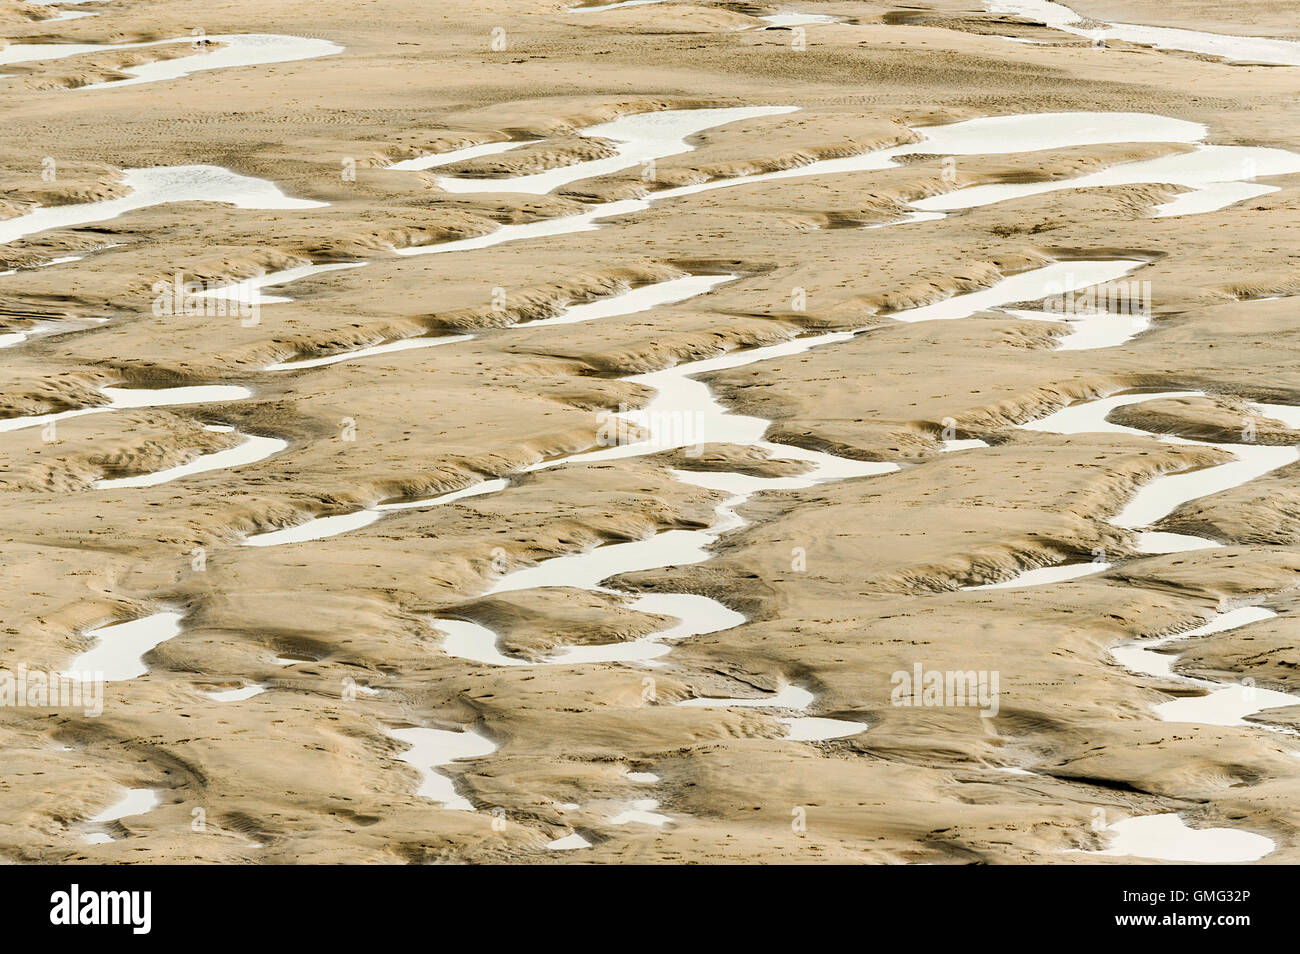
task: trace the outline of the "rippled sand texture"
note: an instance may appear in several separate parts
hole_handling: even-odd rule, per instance
[[[775,862],[1131,864],[1300,861],[1300,639],[1300,463],[1300,268],[1293,240],[1300,215],[1300,35],[1281,1],[1146,0],[709,3],[379,0],[365,9],[301,2],[21,4],[0,0],[0,93],[7,119],[0,159],[0,556],[6,578],[0,670],[81,681],[102,673],[102,714],[81,705],[0,705],[0,854],[7,862]],[[969,706],[895,691],[916,669],[996,678],[996,699]]]

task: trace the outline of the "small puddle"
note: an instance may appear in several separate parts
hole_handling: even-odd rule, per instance
[[[452,619],[438,619],[429,621],[444,634],[441,646],[444,653],[451,656],[485,664],[501,666],[521,666],[534,665],[530,661],[517,657],[508,656],[500,652],[497,645],[497,635],[482,625],[468,621]]]
[[[243,701],[266,692],[266,687],[259,684],[223,690],[202,691],[204,695],[215,701],[225,703]]]
[[[131,621],[104,626],[85,633],[97,641],[95,646],[75,658],[64,675],[70,678],[80,678],[87,674],[100,674],[105,682],[124,681],[146,674],[149,669],[143,658],[150,650],[180,633],[183,614],[175,611],[165,611]]]
[[[40,322],[30,325],[22,331],[0,333],[0,349],[15,346],[30,340],[42,338],[53,338],[95,327],[108,322],[109,318],[87,318],[79,320],[71,319],[63,319],[56,322]]]
[[[38,21],[43,24],[97,16],[97,12],[61,10],[57,10],[50,16]],[[25,0],[28,4],[53,8],[56,0]],[[75,2],[94,2],[94,0],[75,0]]]
[[[989,12],[1016,15],[1040,22],[1051,28],[1096,41],[1117,40],[1154,47],[1217,56],[1230,61],[1300,67],[1300,43],[1272,38],[1227,35],[1183,29],[1116,23],[1094,28],[1086,28],[1080,25],[1083,18],[1065,5],[1047,0],[985,0],[984,6]]]
[[[1271,839],[1251,832],[1225,828],[1197,829],[1188,827],[1177,813],[1168,813],[1126,819],[1109,826],[1106,830],[1110,837],[1109,847],[1104,850],[1084,853],[1107,856],[1138,857],[1188,863],[1242,863],[1256,861],[1270,853],[1276,846]]]
[[[728,698],[699,697],[680,701],[677,705],[687,707],[734,707],[767,708],[801,711],[806,710],[815,698],[812,692],[794,685],[787,685],[779,691],[768,696],[756,697]],[[787,727],[786,739],[793,741],[825,741],[857,735],[869,728],[868,723],[819,717],[784,717],[777,720]]]
[[[569,12],[578,12],[583,13],[600,12],[612,9],[662,3],[667,0],[621,0],[617,2],[594,6],[582,5],[577,5],[567,8]]]
[[[529,329],[541,326],[572,324],[610,317],[619,317],[642,312],[665,305],[677,303],[708,293],[719,285],[739,278],[736,274],[690,275],[680,278],[639,286],[624,292],[584,303],[568,305],[560,315],[521,323],[518,327]]]
[[[794,741],[820,742],[850,737],[861,733],[870,727],[867,723],[818,717],[796,717],[777,720],[787,726],[787,740]]]
[[[18,430],[76,417],[130,408],[148,408],[241,400],[251,396],[252,392],[245,387],[225,385],[205,385],[160,389],[105,387],[99,391],[109,399],[109,404],[44,414],[0,419],[0,433]]]
[[[1120,163],[1084,176],[1043,182],[970,186],[913,202],[918,209],[943,212],[980,207],[1003,201],[1067,190],[1153,183],[1179,185],[1190,191],[1156,207],[1153,213],[1157,218],[1214,211],[1247,199],[1277,191],[1279,187],[1247,181],[1262,176],[1280,176],[1300,172],[1300,154],[1274,148],[1202,145],[1193,151],[1148,160]]]
[[[679,701],[677,705],[685,707],[742,707],[791,709],[804,710],[814,701],[814,694],[805,689],[794,685],[788,685],[779,691],[768,696],[741,698],[698,697]]]
[[[1059,314],[1050,312],[1018,309],[1001,309],[1008,314],[1020,319],[1061,323],[1069,327],[1070,333],[1057,337],[1054,350],[1064,351],[1079,350],[1094,350],[1122,345],[1150,327],[1151,321],[1150,316],[1139,313],[1128,314],[1107,312],[1102,309],[1094,313],[1076,315],[1066,318]]]
[[[83,823],[85,827],[106,825],[124,818],[145,814],[156,808],[161,803],[158,795],[152,788],[129,789],[121,799]],[[113,837],[105,832],[88,832],[82,836],[88,844],[102,844],[116,841]]]
[[[458,760],[480,758],[496,751],[496,745],[485,737],[472,730],[452,731],[416,727],[412,728],[385,730],[389,736],[410,746],[398,758],[418,771],[422,779],[415,795],[440,803],[442,808],[452,810],[475,811],[474,805],[457,793],[452,779],[437,772],[436,768]]]
[[[831,24],[841,22],[842,18],[836,16],[828,15],[793,13],[783,13],[774,15],[762,16],[758,18],[768,23],[763,29],[784,29],[802,26]]]
[[[1009,579],[1001,582],[961,587],[965,591],[1010,589],[1044,585],[1076,579],[1102,572],[1110,568],[1112,564],[1099,561],[1081,563],[1055,565],[1024,571]]]
[[[250,535],[243,540],[243,546],[273,546],[327,538],[370,525],[390,511],[437,506],[480,495],[499,491],[508,484],[505,479],[492,479],[455,491],[424,499],[387,504],[379,504],[374,507],[342,514],[313,518],[291,527]]]
[[[484,156],[498,154],[527,145],[544,142],[540,139],[482,143],[442,153],[435,153],[391,163],[387,168],[391,170],[404,171],[412,171],[438,167]]]
[[[241,434],[242,442],[237,447],[201,455],[185,464],[146,474],[121,478],[106,478],[95,481],[93,486],[97,489],[112,489],[154,486],[194,474],[215,470],[234,468],[265,459],[288,448],[288,442],[280,439]],[[208,431],[229,433],[234,432],[233,426],[207,425]]]
[[[192,44],[203,40],[213,46],[195,49],[193,55],[120,68],[119,72],[126,74],[129,78],[89,84],[75,88],[82,91],[134,85],[174,79],[203,71],[297,61],[341,53],[344,47],[323,39],[267,34],[240,34],[187,37],[137,43],[102,44],[64,43],[16,43],[0,49],[0,65],[50,61],[93,53]]]
[[[325,207],[328,203],[287,197],[273,182],[239,174],[221,167],[208,165],[189,165],[124,170],[120,181],[132,191],[121,198],[43,207],[22,215],[0,220],[0,245],[40,232],[111,220],[131,211],[165,203],[198,201],[229,204],[246,209],[304,209]]]
[[[609,825],[621,825],[636,823],[660,827],[669,823],[673,820],[668,816],[655,811],[659,806],[658,800],[652,799],[638,799],[632,801],[626,809],[612,816],[608,820]]]
[[[261,547],[274,546],[322,539],[367,526],[382,517],[382,513],[374,510],[362,510],[342,514],[313,518],[300,524],[277,530],[248,535],[241,543],[246,546]]]
[[[265,305],[290,302],[294,300],[287,296],[265,295],[261,289],[291,283],[315,275],[338,270],[352,269],[363,266],[366,262],[349,263],[305,264],[260,275],[196,293],[191,297],[226,300],[245,305]]]
[[[263,370],[276,372],[283,371],[294,371],[326,366],[373,356],[438,346],[470,340],[475,336],[461,335],[418,336],[391,341],[325,356],[313,358],[293,358],[266,366]]]
[[[575,850],[590,847],[592,843],[580,834],[575,832],[567,836],[559,838],[547,843],[546,848],[553,850]]]
[[[888,313],[888,317],[905,322],[961,319],[980,311],[1016,302],[1037,300],[1052,295],[1062,294],[1115,280],[1146,264],[1142,260],[1116,259],[1092,261],[1063,261],[1009,276],[987,288],[951,297],[940,302],[903,311]]]

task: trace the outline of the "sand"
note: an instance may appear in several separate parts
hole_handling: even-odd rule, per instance
[[[96,16],[49,22],[49,8],[0,2],[1,33],[13,43],[133,44],[246,35],[302,37],[313,56],[124,84],[128,68],[216,51],[181,41],[0,66],[8,133],[0,147],[0,220],[130,196],[131,170],[212,165],[247,178],[240,205],[177,200],[84,215],[0,245],[0,380],[0,418],[106,409],[0,432],[4,625],[0,668],[61,672],[94,647],[102,626],[179,612],[179,631],[130,661],[145,672],[105,683],[101,715],[70,707],[0,706],[0,857],[12,862],[479,863],[1147,863],[1197,859],[1196,829],[1247,833],[1242,861],[1300,861],[1295,710],[1269,709],[1234,726],[1166,721],[1156,707],[1205,689],[1126,670],[1113,648],[1195,629],[1215,613],[1250,604],[1277,616],[1173,645],[1175,674],[1294,692],[1300,505],[1294,464],[1176,508],[1155,529],[1213,539],[1215,548],[1149,555],[1113,520],[1141,484],[1230,459],[1231,450],[1128,433],[1051,434],[1019,427],[1076,401],[1131,390],[1203,392],[1123,407],[1112,422],[1193,441],[1294,444],[1296,427],[1255,404],[1300,405],[1300,338],[1294,329],[1300,173],[1232,179],[1274,190],[1191,215],[1153,215],[1187,188],[1158,181],[1047,191],[902,224],[914,202],[970,186],[1058,181],[1195,150],[1194,140],[1098,143],[950,157],[918,150],[885,167],[703,187],[918,141],[919,127],[1027,113],[1139,112],[1207,126],[1207,144],[1300,151],[1296,70],[1112,42],[1105,47],[970,3],[647,3],[586,12],[549,0],[344,5],[170,2],[93,5]],[[1071,326],[979,307],[957,320],[896,322],[891,315],[1066,261],[1111,263],[1141,286],[1150,324],[1108,348],[1059,350]],[[613,412],[646,406],[654,392],[634,376],[816,333],[825,344],[703,374],[724,409],[770,421],[763,446],[665,439],[636,454],[534,466],[596,449]],[[698,562],[642,568],[601,582],[491,591],[503,574],[593,549],[717,526],[738,473],[756,481]],[[1296,40],[1287,4],[1079,0],[1072,8],[1095,19]],[[586,128],[637,113],[758,106],[799,107],[707,128],[649,165]],[[997,713],[969,705],[898,706],[893,675],[928,670],[998,674]],[[282,270],[348,263],[261,291],[257,312],[158,306],[177,273],[209,289]],[[677,624],[669,604],[713,617],[644,659],[564,662],[563,652],[647,640]],[[1049,585],[970,590],[1029,570],[1098,559],[1105,570]],[[891,467],[800,488],[812,452]],[[482,626],[509,664],[466,659],[439,620]],[[249,538],[340,516],[339,532],[266,547]],[[690,294],[645,307],[615,297],[682,280]],[[1163,855],[1124,823],[1144,817],[1179,843]],[[511,192],[509,178],[555,171],[554,192]],[[769,30],[762,16],[798,12],[842,20]],[[464,148],[461,161],[413,169],[389,165]],[[137,389],[227,388],[178,403]],[[586,231],[555,225],[614,202]],[[438,185],[455,175],[480,180],[470,192]],[[609,301],[590,316],[568,321],[569,307]],[[695,698],[748,700],[744,705],[677,705]]]

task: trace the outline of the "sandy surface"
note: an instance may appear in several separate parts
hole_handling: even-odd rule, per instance
[[[1183,143],[1116,143],[1001,155],[919,156],[889,169],[766,181],[666,200],[584,232],[446,254],[398,255],[396,249],[463,238],[677,185],[769,171],[915,140],[911,127],[1014,113],[1116,110],[1206,123],[1209,143],[1300,150],[1299,71],[1114,44],[1104,50],[969,2],[664,3],[585,13],[548,0],[386,0],[372,4],[107,2],[90,17],[42,23],[49,9],[0,1],[0,23],[9,42],[128,43],[206,35],[279,34],[331,40],[343,53],[114,88],[78,89],[191,47],[102,51],[1,67],[0,216],[122,196],[121,171],[159,165],[220,165],[322,206],[271,210],[178,201],[0,244],[0,333],[40,331],[0,354],[0,416],[38,415],[103,404],[102,387],[245,386],[247,399],[107,411],[0,434],[4,629],[0,667],[59,671],[93,644],[93,628],[176,607],[183,631],[146,653],[147,675],[106,684],[103,709],[0,707],[0,856],[12,862],[603,862],[1144,863],[1105,855],[1097,822],[1178,811],[1190,826],[1247,829],[1276,842],[1262,863],[1300,861],[1300,749],[1286,731],[1162,722],[1151,707],[1197,689],[1128,672],[1109,655],[1121,643],[1193,628],[1221,607],[1264,604],[1277,618],[1181,645],[1180,673],[1296,690],[1300,517],[1295,464],[1175,510],[1158,529],[1213,538],[1217,548],[1150,556],[1110,521],[1138,486],[1163,473],[1223,463],[1229,451],[1129,434],[1032,432],[1016,426],[1078,400],[1134,388],[1207,392],[1125,409],[1114,422],[1198,441],[1231,441],[1249,418],[1259,444],[1293,444],[1296,432],[1249,402],[1300,403],[1298,174],[1264,179],[1279,190],[1202,215],[1152,217],[1180,188],[1158,183],[1051,192],[892,228],[912,200],[968,185],[1057,179],[1191,149]],[[674,469],[792,478],[807,468],[787,454],[725,444],[525,472],[538,461],[594,447],[603,412],[652,397],[631,375],[816,331],[871,329],[839,343],[704,376],[726,407],[772,420],[767,441],[903,466],[899,471],[752,496],[704,562],[621,574],[599,591],[561,586],[488,593],[499,573],[603,545],[711,526],[724,493],[676,480]],[[1116,348],[1056,351],[1064,326],[985,310],[958,321],[895,323],[888,315],[1061,259],[1142,260],[1134,278],[1150,283],[1151,328]],[[446,173],[502,179],[611,155],[611,144],[577,135],[584,126],[651,109],[798,105],[799,110],[710,128],[680,154],[537,194],[443,191]],[[745,623],[681,641],[649,663],[545,664],[556,649],[638,640],[673,621],[630,605],[633,592],[702,594],[745,616]],[[230,315],[153,313],[154,284],[176,275],[215,285],[301,264],[367,261],[286,285],[253,325]],[[1295,38],[1289,4],[1078,0],[1077,11],[1127,22]],[[496,749],[437,768],[475,810],[448,810],[426,797],[393,729],[475,730]],[[925,669],[998,672],[1000,708],[893,706],[891,673]],[[392,512],[352,532],[285,546],[241,546],[248,535],[511,476],[503,492]],[[568,305],[691,274],[736,275],[705,295],[629,315],[529,327]],[[238,444],[238,433],[283,438],[288,448],[265,459],[149,487],[94,488],[95,480],[158,471]],[[485,625],[523,666],[480,663],[445,652],[437,618]],[[293,372],[265,367],[411,336],[470,333],[472,338]],[[1102,552],[1111,568],[1073,582],[1014,589],[961,589]],[[807,710],[675,705],[689,697],[756,697],[792,683],[814,694]],[[101,827],[114,840],[87,844],[85,822],[132,788],[156,791],[159,806]],[[433,170],[388,170],[388,163],[487,142],[543,141]],[[824,742],[793,741],[781,720],[797,714],[867,723],[866,731]],[[758,30],[777,9],[844,17],[805,31]],[[666,823],[614,819],[648,799]],[[204,694],[256,685],[266,691],[235,702]],[[545,845],[577,831],[590,847],[556,852]],[[951,438],[982,438],[989,446],[941,454]],[[1276,710],[1259,721],[1296,730],[1295,711]]]

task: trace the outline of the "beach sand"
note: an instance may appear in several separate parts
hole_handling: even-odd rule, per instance
[[[1300,69],[1084,40],[968,2],[661,3],[590,12],[547,0],[386,0],[374,5],[175,1],[85,5],[98,16],[47,22],[48,8],[0,2],[0,23],[10,43],[129,43],[258,33],[330,41],[341,53],[87,90],[191,47],[130,48],[0,66],[8,133],[0,147],[0,216],[122,197],[123,170],[210,164],[265,181],[313,207],[269,208],[174,200],[0,244],[0,333],[31,333],[0,353],[0,416],[44,415],[105,404],[102,387],[242,386],[248,398],[102,411],[0,433],[4,626],[0,668],[60,671],[91,646],[94,627],[175,609],[182,631],[146,653],[147,674],[106,684],[103,709],[0,707],[0,857],[12,862],[1141,863],[1159,859],[1109,856],[1098,822],[1176,812],[1193,828],[1230,827],[1272,839],[1264,864],[1300,861],[1300,767],[1288,709],[1238,727],[1162,722],[1152,706],[1200,690],[1126,671],[1109,654],[1119,644],[1193,628],[1226,606],[1267,605],[1278,618],[1181,644],[1187,674],[1284,690],[1295,687],[1294,590],[1300,582],[1300,504],[1294,464],[1176,509],[1158,529],[1211,538],[1219,547],[1148,556],[1111,519],[1140,485],[1167,472],[1222,463],[1231,451],[1120,433],[1052,434],[1017,427],[1074,401],[1131,389],[1206,391],[1208,398],[1127,408],[1112,420],[1144,430],[1231,443],[1252,402],[1299,405],[1300,171],[1259,179],[1277,189],[1204,214],[1152,216],[1185,189],[1159,182],[1046,192],[896,226],[914,201],[968,186],[1057,180],[1195,149],[1189,142],[1124,142],[945,157],[921,152],[890,168],[752,182],[649,203],[586,230],[440,254],[398,254],[680,186],[773,171],[915,141],[920,127],[1019,113],[1138,111],[1206,125],[1209,144],[1300,151]],[[527,471],[537,462],[594,448],[608,410],[645,405],[652,389],[627,377],[805,334],[864,329],[845,341],[702,375],[724,407],[771,421],[768,451],[721,442]],[[1149,283],[1150,328],[1114,348],[1056,350],[1066,326],[981,308],[962,320],[904,323],[889,317],[1056,261],[1140,262],[1128,278]],[[604,545],[711,527],[728,492],[678,480],[675,471],[798,477],[800,448],[901,469],[749,496],[701,562],[621,572],[599,590],[568,585],[488,593],[501,573]],[[617,147],[579,131],[635,112],[750,106],[799,107],[704,130],[681,152],[537,193],[445,190],[439,176],[507,179],[616,155]],[[1296,39],[1287,4],[1077,0],[1079,13],[1129,23]],[[707,596],[745,621],[674,642],[654,660],[551,664],[555,651],[648,638],[674,621],[634,595]],[[155,313],[156,285],[180,275],[210,287],[300,265],[355,263],[272,289],[258,316]],[[433,766],[474,809],[450,809],[418,794],[421,779],[393,730],[473,730],[494,750]],[[999,674],[999,708],[893,705],[891,677],[924,669]],[[570,305],[692,275],[736,276],[691,299],[578,323],[538,323]],[[509,477],[502,491],[389,512],[356,529],[299,543],[246,547],[248,536]],[[235,446],[241,433],[289,442],[270,457],[147,487],[94,487]],[[480,623],[523,665],[493,665],[446,653],[438,618]],[[961,589],[1103,552],[1109,570],[1039,588]],[[419,335],[470,337],[297,371],[267,367]],[[85,824],[125,789],[154,789],[158,807],[102,826],[113,840],[87,843]],[[807,709],[675,705],[694,696],[755,698],[793,684],[814,695]],[[427,169],[387,169],[392,162],[509,139],[536,143]],[[865,722],[866,730],[823,741],[789,739],[783,718]],[[837,23],[760,30],[777,11],[835,15]],[[1286,421],[1259,419],[1260,443],[1295,443]],[[647,799],[665,822],[618,818]],[[204,693],[256,686],[266,691],[231,702]],[[943,454],[943,440],[977,438],[990,445]],[[545,847],[577,831],[590,843],[577,851]]]

